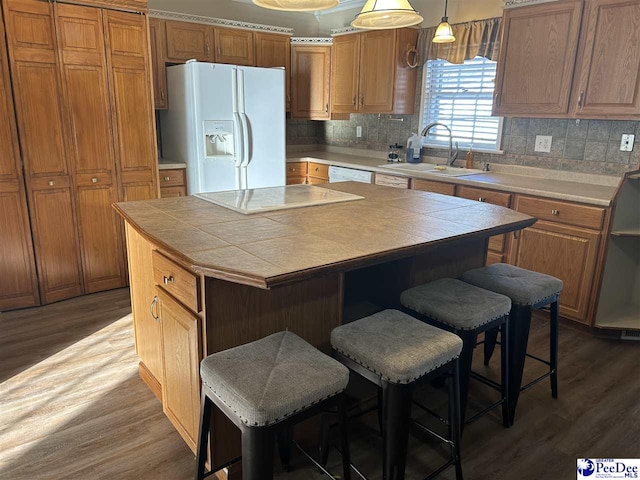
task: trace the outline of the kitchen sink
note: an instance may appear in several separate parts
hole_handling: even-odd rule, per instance
[[[404,163],[396,163],[394,164],[387,164],[379,165],[380,168],[387,168],[391,170],[406,172],[425,173],[453,177],[486,173],[478,169],[470,169],[455,167],[423,163],[414,164]]]

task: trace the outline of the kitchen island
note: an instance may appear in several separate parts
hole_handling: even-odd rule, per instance
[[[325,352],[329,352],[330,331],[338,325],[385,308],[397,307],[400,291],[438,278],[453,277],[485,263],[489,237],[530,227],[536,219],[506,208],[439,194],[347,182],[322,187],[363,197],[349,202],[244,215],[194,196],[117,204],[115,208],[126,222],[128,256],[137,353],[141,358],[140,375],[163,403],[163,410],[190,447],[195,450],[200,387],[199,361],[209,355],[288,328]],[[212,461],[218,465],[236,456],[239,445],[238,433],[220,414],[213,419]]]

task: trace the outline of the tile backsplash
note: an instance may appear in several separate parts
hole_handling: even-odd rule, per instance
[[[476,168],[486,162],[609,175],[620,175],[629,170],[637,169],[640,163],[640,122],[634,121],[599,120],[580,120],[523,118],[505,118],[503,127],[501,148],[504,154],[475,153]],[[314,121],[294,119],[287,120],[287,143],[291,145],[310,144],[320,144],[379,151],[386,151],[391,144],[398,143],[405,146],[410,134],[419,130],[419,113],[412,115],[374,115],[352,114],[350,120]],[[536,135],[549,135],[553,137],[551,151],[544,153],[534,151]],[[632,152],[619,151],[622,134],[635,134],[635,144]],[[426,149],[424,155],[446,157],[446,149]],[[362,137],[356,137],[356,129],[359,125],[362,129]],[[461,151],[458,159],[463,159],[467,151]]]

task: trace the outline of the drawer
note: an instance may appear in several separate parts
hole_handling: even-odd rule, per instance
[[[329,168],[329,165],[314,163],[309,161],[308,168],[308,175],[314,177],[326,179],[328,180],[329,176],[328,172]]]
[[[183,184],[182,186],[177,186],[161,187],[160,192],[160,198],[172,198],[177,197],[186,196],[186,188]]]
[[[314,177],[310,175],[307,178],[307,183],[312,185],[319,184],[324,184],[329,182],[328,178]]]
[[[291,162],[286,164],[286,173],[287,177],[292,176],[306,176],[307,172],[308,162]]]
[[[378,185],[394,187],[399,188],[409,188],[409,178],[404,177],[400,177],[389,175],[375,173],[375,184]]]
[[[457,196],[468,199],[505,207],[509,207],[511,202],[511,194],[478,188],[463,186],[459,186],[457,192]]]
[[[605,209],[596,207],[582,205],[554,200],[523,196],[518,196],[515,209],[520,212],[533,216],[541,220],[545,220],[599,230],[602,228],[605,213]]]
[[[178,186],[185,186],[185,169],[168,169],[159,171],[160,185],[161,187]]]
[[[288,175],[286,180],[286,184],[289,185],[294,185],[305,184],[308,177],[304,176],[298,176]]]
[[[436,193],[453,196],[455,193],[455,185],[453,184],[441,182],[425,180],[421,179],[412,179],[411,184],[412,189]]]
[[[155,283],[170,294],[188,308],[194,312],[199,312],[199,304],[198,300],[199,294],[199,283],[198,278],[192,273],[156,251],[153,251],[153,270]]]

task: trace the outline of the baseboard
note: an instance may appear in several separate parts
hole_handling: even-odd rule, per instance
[[[149,370],[143,362],[140,361],[138,371],[139,369],[139,375],[142,380],[150,389],[162,404],[162,388],[161,384]]]

